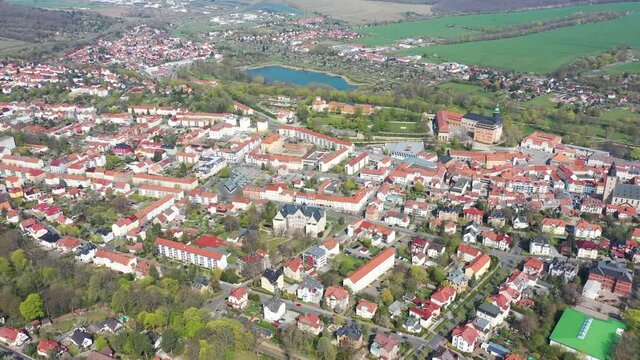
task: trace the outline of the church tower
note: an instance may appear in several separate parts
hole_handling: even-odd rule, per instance
[[[604,203],[610,203],[611,199],[611,195],[618,181],[617,170],[616,166],[614,161],[611,166],[605,178],[605,184],[603,196]]]

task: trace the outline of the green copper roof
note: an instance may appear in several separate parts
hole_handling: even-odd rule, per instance
[[[566,308],[551,335],[550,340],[589,355],[595,358],[603,360],[607,359],[610,352],[620,336],[617,332],[618,329],[624,329],[625,325],[621,321],[611,318],[604,320],[597,319],[571,308]]]

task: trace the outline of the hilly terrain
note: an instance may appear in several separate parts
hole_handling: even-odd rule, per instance
[[[9,50],[30,49],[32,45],[38,45],[38,51],[49,50],[57,50],[67,46],[72,46],[97,37],[105,35],[122,21],[117,19],[89,12],[73,10],[67,11],[58,11],[35,8],[14,4],[0,0],[0,54],[6,54]]]

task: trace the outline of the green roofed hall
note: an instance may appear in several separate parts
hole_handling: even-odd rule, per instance
[[[550,337],[550,344],[562,346],[570,350],[588,355],[588,359],[599,360],[603,360],[607,359],[613,347],[621,336],[625,326],[621,321],[611,318],[604,320],[594,318],[575,309],[567,307],[556,325]]]

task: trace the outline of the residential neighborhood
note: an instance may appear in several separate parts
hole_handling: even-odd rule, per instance
[[[0,359],[337,359],[434,360],[468,359],[631,360],[640,337],[640,310],[637,278],[640,261],[640,147],[623,142],[627,136],[608,128],[579,144],[572,132],[540,125],[518,101],[536,95],[568,97],[544,115],[560,110],[568,120],[640,98],[608,96],[592,87],[578,85],[565,73],[536,75],[453,62],[425,63],[427,57],[402,55],[396,51],[458,44],[447,38],[394,39],[391,45],[364,45],[366,25],[347,24],[322,13],[284,13],[272,10],[228,11],[227,4],[203,5],[209,27],[189,33],[171,23],[187,3],[151,2],[125,5],[129,19],[93,41],[80,41],[51,59],[28,61],[8,57],[0,66]],[[396,75],[394,82],[367,87],[341,74],[271,64],[277,54],[283,58],[352,69]],[[249,75],[257,69],[271,67],[320,74],[345,85],[344,89],[314,81],[302,84]],[[503,92],[478,99],[454,92],[474,81]],[[143,22],[149,11],[163,13],[172,10],[166,25]],[[446,24],[447,31],[480,32],[476,27]],[[242,56],[259,58],[260,65],[244,66]],[[449,89],[429,88],[447,82]],[[580,127],[597,126],[584,120]]]

